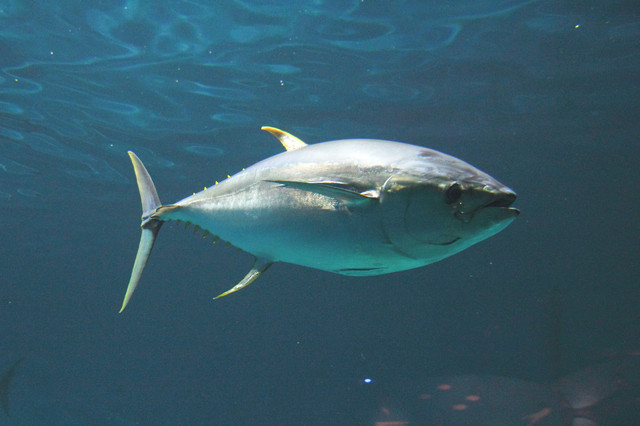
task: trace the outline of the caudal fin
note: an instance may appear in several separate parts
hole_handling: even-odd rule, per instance
[[[141,224],[142,232],[139,246],[126,292],[120,311],[120,313],[124,310],[132,296],[139,282],[148,259],[161,226],[162,222],[152,218],[152,215],[161,204],[153,182],[144,165],[140,160],[132,151],[128,152],[133,165],[141,200],[142,208],[142,220]]]

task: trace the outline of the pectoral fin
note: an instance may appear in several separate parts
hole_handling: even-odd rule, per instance
[[[268,182],[276,183],[286,187],[294,188],[319,194],[329,197],[337,199],[349,206],[355,206],[370,202],[379,198],[379,191],[375,190],[369,190],[360,192],[354,189],[347,183],[335,181],[325,181],[313,182],[272,180]]]
[[[250,284],[254,281],[265,271],[272,265],[273,261],[263,258],[257,258],[254,264],[251,269],[241,281],[229,290],[221,294],[213,299],[217,299],[239,290]]]

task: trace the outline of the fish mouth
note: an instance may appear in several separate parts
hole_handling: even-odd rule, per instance
[[[520,214],[520,210],[511,206],[518,196],[513,192],[505,192],[496,193],[494,198],[490,200],[485,204],[483,204],[471,211],[467,212],[456,211],[455,214],[456,218],[468,224],[477,214],[484,213],[494,212],[493,215],[507,218],[512,216],[516,216]]]
[[[505,209],[511,212],[516,215],[519,215],[520,210],[511,206],[515,201],[517,197],[516,193],[510,192],[501,194],[495,199],[481,207],[482,209],[489,208],[498,208]]]
[[[492,201],[483,207],[510,207],[515,201],[518,196],[514,193],[510,192],[508,193],[500,194],[497,198]]]

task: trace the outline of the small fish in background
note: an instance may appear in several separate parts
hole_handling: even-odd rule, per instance
[[[395,389],[389,397],[394,403],[381,405],[373,424],[377,426],[406,425],[463,425],[468,426],[492,425],[561,426],[640,425],[640,355],[629,354],[618,358],[591,366],[570,374],[549,385],[509,377],[486,375],[465,375],[429,378],[413,385]]]
[[[255,256],[255,264],[238,284],[217,297],[228,295],[252,283],[273,263],[281,261],[346,275],[359,276],[378,275],[425,266],[452,255],[501,231],[517,217],[519,211],[511,206],[517,196],[512,190],[485,173],[461,160],[434,150],[404,143],[367,139],[338,140],[308,145],[291,134],[272,127],[262,127],[280,140],[286,151],[259,162],[212,186],[172,204],[162,205],[152,180],[142,162],[133,152],[129,153],[135,172],[142,203],[142,234],[132,273],[120,312],[124,310],[138,284],[161,226],[166,221],[184,222],[207,235],[211,235]]]

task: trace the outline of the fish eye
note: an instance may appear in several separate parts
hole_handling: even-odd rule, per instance
[[[460,199],[462,195],[462,189],[459,183],[455,182],[453,182],[447,189],[445,192],[445,202],[448,204],[452,204],[460,200]]]

